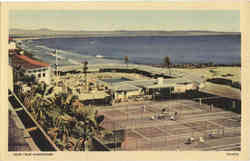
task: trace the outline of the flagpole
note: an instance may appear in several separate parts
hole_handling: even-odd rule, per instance
[[[55,48],[56,60],[56,86],[58,86],[58,78],[59,80],[58,75],[58,61],[57,54],[57,50]]]

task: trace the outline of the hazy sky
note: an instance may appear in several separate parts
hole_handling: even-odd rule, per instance
[[[68,10],[56,10],[28,11],[17,10],[9,12],[9,28],[33,29],[46,28],[57,30],[170,30],[205,30],[239,32],[240,30],[240,12],[235,10],[218,10],[214,11],[210,10],[196,11],[188,10],[182,11],[178,10],[149,10],[147,11],[143,10],[139,11],[131,10],[110,11],[104,10],[92,11]]]

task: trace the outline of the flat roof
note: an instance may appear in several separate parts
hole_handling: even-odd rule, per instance
[[[141,80],[129,81],[118,83],[117,82],[117,86],[118,84],[123,85],[124,83],[139,87],[144,88],[161,88],[173,86],[180,84],[190,83],[194,83],[194,81],[188,79],[182,78],[173,78],[171,79],[163,79],[162,84],[158,84],[158,80],[157,79],[145,80]]]
[[[239,100],[241,100],[241,91],[242,90],[238,89],[228,86],[224,85],[220,85],[212,83],[206,82],[206,84],[205,88],[203,88],[199,91],[209,93],[215,95],[228,98]]]
[[[91,93],[93,92],[79,94],[78,97],[79,95],[79,100],[85,100],[100,99],[104,99],[104,98],[109,96],[110,95],[105,92],[101,91],[94,91],[96,92]]]
[[[171,79],[163,79],[161,84],[158,84],[158,80],[157,79],[145,80],[131,80],[119,82],[114,82],[111,84],[108,83],[110,89],[116,91],[128,91],[137,90],[143,88],[164,88],[176,86],[180,85],[184,85],[196,83],[196,81],[191,80],[184,78],[173,78]],[[96,81],[104,84],[108,84],[107,83],[101,80],[98,80]]]

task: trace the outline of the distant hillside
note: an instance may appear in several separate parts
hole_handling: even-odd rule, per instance
[[[240,33],[238,32],[224,32],[204,31],[124,31],[126,30],[118,31],[66,31],[52,30],[45,28],[41,28],[43,29],[33,30],[15,29],[11,29],[10,28],[9,33],[11,37],[94,37],[123,36],[183,36],[204,35],[240,35]]]

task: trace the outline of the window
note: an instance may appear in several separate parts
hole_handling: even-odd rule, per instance
[[[47,76],[45,75],[47,74],[43,73],[43,77]]]
[[[41,73],[39,73],[38,76],[39,79],[41,77]]]

